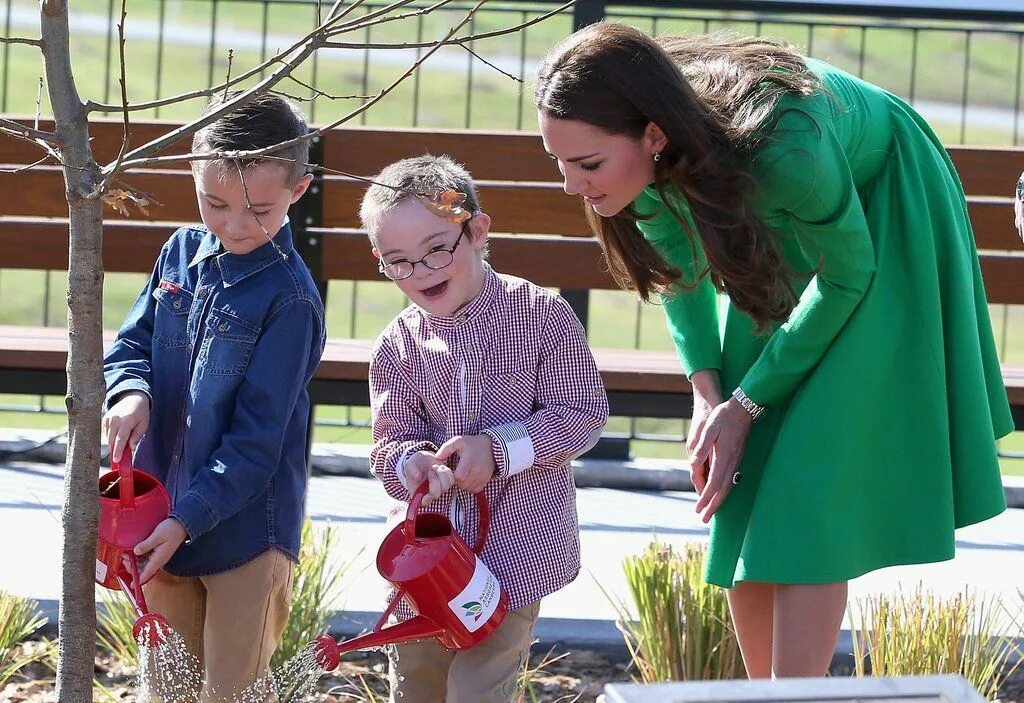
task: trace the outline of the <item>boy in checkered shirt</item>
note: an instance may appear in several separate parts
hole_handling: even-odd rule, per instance
[[[481,210],[471,174],[447,157],[424,156],[400,161],[383,169],[365,195],[360,213],[382,273],[396,283],[412,304],[398,315],[377,339],[371,359],[370,382],[374,442],[371,467],[391,496],[403,502],[426,480],[435,510],[446,512],[467,544],[475,544],[479,517],[474,494],[483,490],[491,509],[491,529],[481,557],[509,595],[510,611],[499,628],[485,643],[461,652],[449,652],[432,640],[398,646],[389,666],[393,700],[409,703],[506,703],[516,696],[519,669],[528,655],[541,599],[571,582],[579,572],[579,541],[571,460],[595,445],[607,420],[608,406],[604,388],[578,319],[563,298],[525,280],[496,273],[486,261],[490,217]],[[437,194],[452,190],[466,195],[462,210],[442,212],[417,194]]]

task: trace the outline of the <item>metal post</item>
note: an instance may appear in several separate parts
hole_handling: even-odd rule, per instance
[[[579,0],[573,8],[573,29],[574,31],[591,24],[601,21],[606,16],[607,0]]]
[[[328,282],[323,275],[323,239],[321,233],[310,230],[323,224],[323,195],[324,187],[322,170],[314,169],[312,182],[305,195],[290,207],[289,214],[295,248],[306,264],[317,286],[318,291],[325,306],[327,301]],[[323,165],[324,157],[323,137],[316,137],[311,142],[310,147],[309,162],[311,166]],[[306,454],[307,470],[310,471],[311,453],[315,416],[315,406],[311,398],[309,411]]]

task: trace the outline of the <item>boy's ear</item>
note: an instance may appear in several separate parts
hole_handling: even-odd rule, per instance
[[[474,248],[480,249],[486,245],[491,224],[491,218],[485,212],[479,212],[469,222],[469,230]]]
[[[375,245],[372,248],[372,253],[374,257],[378,260],[380,260],[381,256],[380,252]]]
[[[309,187],[313,179],[313,174],[306,174],[293,188],[291,195],[290,203],[293,204],[305,194]]]

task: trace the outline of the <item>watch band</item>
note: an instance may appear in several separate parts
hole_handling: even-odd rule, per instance
[[[737,387],[732,393],[732,395],[750,415],[755,422],[764,411],[764,407],[756,403],[747,396],[741,388]]]

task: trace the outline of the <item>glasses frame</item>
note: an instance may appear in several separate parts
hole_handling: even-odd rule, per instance
[[[378,261],[378,272],[387,278],[392,281],[399,281],[409,279],[415,272],[415,268],[417,264],[421,264],[428,269],[433,270],[441,270],[451,265],[454,260],[454,254],[461,242],[462,238],[466,235],[468,226],[472,218],[464,221],[460,229],[460,233],[453,244],[450,248],[440,247],[432,250],[418,260],[412,261],[405,259],[399,259],[386,264],[381,260]],[[395,278],[392,277],[387,274],[387,269],[397,264],[401,264],[406,263],[411,265],[410,271],[407,275]],[[425,261],[426,258],[440,253],[444,252],[449,255],[449,259],[447,263],[441,266],[432,266]]]

